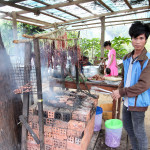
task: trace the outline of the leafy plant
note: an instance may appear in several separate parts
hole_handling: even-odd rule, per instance
[[[131,45],[131,39],[129,38],[122,37],[118,36],[120,37],[115,37],[111,42],[112,45],[111,46],[116,50],[117,56],[116,54],[117,58],[118,59],[122,59],[124,55],[128,53],[127,47],[130,43]]]
[[[81,53],[83,53],[83,55],[90,57],[92,59],[96,57],[100,58],[101,54],[101,50],[99,49],[101,49],[100,40],[99,38],[88,39],[84,38],[85,39],[81,39],[80,43]]]

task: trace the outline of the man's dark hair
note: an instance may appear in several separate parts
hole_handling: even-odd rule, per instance
[[[111,72],[110,68],[106,68],[106,74],[108,74],[108,76]]]
[[[111,46],[111,42],[109,41],[105,41],[103,46],[106,47],[107,46]]]
[[[146,40],[148,39],[150,33],[150,29],[148,25],[149,24],[145,24],[139,21],[135,21],[137,22],[134,22],[131,26],[129,30],[129,36],[130,34],[131,38],[135,38],[142,34],[145,34]]]

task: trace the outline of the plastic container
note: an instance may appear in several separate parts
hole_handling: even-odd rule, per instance
[[[91,77],[97,74],[99,74],[99,66],[83,66],[83,72],[86,78],[87,76],[87,78],[90,77]]]
[[[110,147],[114,148],[119,147],[122,133],[122,127],[123,125],[121,120],[117,119],[109,119],[111,120],[107,120],[105,123],[106,130],[105,131],[105,144]]]
[[[103,111],[101,107],[97,106],[96,110],[95,121],[94,127],[94,131],[100,131],[102,122],[102,113]]]

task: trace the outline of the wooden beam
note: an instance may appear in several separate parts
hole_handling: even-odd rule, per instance
[[[150,8],[149,10],[145,10],[143,11],[137,12],[126,14],[119,15],[111,16],[106,16],[106,19],[111,18],[119,17],[124,16],[135,14],[142,13],[150,11]],[[83,20],[82,22],[82,20],[77,22],[66,23],[65,25],[69,25],[74,24],[83,23],[96,20],[99,20],[99,17],[96,18],[87,20]],[[45,28],[47,27],[42,27]],[[62,26],[61,24],[60,26]]]
[[[101,38],[100,42],[101,46],[101,57],[104,57],[104,48],[103,44],[105,39],[105,16],[104,16],[100,18],[101,22]]]
[[[73,5],[84,3],[94,1],[92,0],[78,0],[76,1],[68,2],[57,4],[55,4],[50,6],[40,7],[40,10],[43,10],[56,8],[68,6]]]
[[[47,22],[38,20],[36,19],[31,18],[23,16],[17,14],[17,19],[21,19],[22,20],[36,23],[45,25],[50,26],[51,24]]]
[[[63,21],[67,21],[65,20],[60,18],[47,13],[43,12],[40,13],[50,17]]]
[[[44,126],[43,111],[43,104],[42,89],[42,85],[41,72],[41,68],[40,53],[39,41],[38,39],[34,39],[34,46],[35,62],[36,75],[37,87],[37,92],[38,104],[38,108],[39,124],[39,132],[40,146],[40,150],[44,150]]]
[[[97,28],[101,28],[101,26],[95,26],[93,27],[80,28],[74,28],[76,29],[66,30],[67,31],[75,31],[87,29]],[[119,25],[132,24],[134,22],[132,21],[128,22],[120,23],[116,24],[106,25],[106,27]]]
[[[99,18],[103,16],[107,17],[106,16],[114,15],[122,13],[127,13],[139,10],[148,9],[150,9],[150,6],[147,6],[143,7],[135,8],[123,10],[114,12],[105,13],[98,15],[88,17],[84,17],[81,19],[75,19],[67,21],[62,23],[63,22],[58,22],[57,25],[65,25],[66,23],[70,23],[83,20],[92,19],[98,17],[96,18],[100,17]]]
[[[30,68],[31,62],[31,58],[32,46],[30,42],[29,42],[25,44],[25,49],[24,64],[24,85],[30,82],[30,76],[31,66]],[[29,93],[23,93],[23,108],[22,115],[26,118],[28,118],[29,110]],[[26,126],[22,126],[22,131],[21,150],[23,150],[27,149],[27,131],[25,127]],[[27,119],[26,121],[28,121]]]
[[[1,0],[1,2],[0,3],[6,5],[10,6],[24,10],[31,12],[32,12],[37,15],[41,14],[40,13],[40,10],[36,8],[34,8],[34,9],[23,6],[15,4],[14,2],[5,1]]]
[[[17,22],[19,22],[31,25],[38,26],[38,27],[43,28],[43,26],[38,25],[35,23],[36,24],[32,23],[34,24],[26,22],[21,20],[17,20]],[[10,19],[8,18],[4,18],[6,17],[8,16],[3,16],[5,17],[1,19],[3,19],[11,21],[12,21],[11,17]]]
[[[13,28],[13,39],[17,39],[17,23],[16,16],[16,12],[13,11],[12,14]]]
[[[9,0],[9,2],[18,3],[23,1],[27,1],[25,0]]]
[[[39,39],[47,39],[57,41],[66,41],[77,40],[80,38],[66,39],[55,38],[47,37],[39,37]],[[31,38],[27,39],[15,40],[13,40],[13,43],[18,44],[19,43],[23,43],[32,42],[33,40],[33,38]]]
[[[22,36],[28,38],[38,38],[44,36],[48,36],[53,34],[57,32],[66,28],[67,27],[63,27],[63,28],[58,29],[51,32],[38,34],[30,35],[23,34]]]
[[[99,3],[109,10],[109,11],[114,12],[114,11],[101,0],[97,0]]]
[[[134,12],[132,13],[119,15],[111,16],[106,17],[107,19],[110,18],[119,17],[131,15],[135,14],[142,13],[150,11],[150,9],[141,11],[137,12]]]
[[[58,10],[70,15],[76,17],[76,18],[80,18],[80,17],[71,13],[60,8],[55,8]],[[43,4],[47,6],[53,6],[45,2],[43,2],[39,0],[33,0],[39,3]],[[55,17],[55,16],[52,15],[52,17],[56,18]],[[60,18],[59,20],[61,20]]]
[[[92,15],[96,15],[91,12],[91,11],[84,7],[79,4],[77,4],[75,5],[86,11],[89,13],[94,14]]]
[[[125,20],[121,20],[109,21],[105,21],[105,23],[109,23],[118,22],[123,22],[130,21],[143,20],[150,20],[150,18],[136,18],[138,19],[133,19]],[[95,22],[97,23],[86,24],[82,25],[84,24],[78,25],[74,25],[71,27],[76,27],[83,26],[92,25],[101,24],[101,22]]]
[[[131,9],[132,9],[132,8],[129,2],[127,1],[129,0],[124,0],[127,6]]]
[[[149,7],[150,5],[150,0],[149,1]]]

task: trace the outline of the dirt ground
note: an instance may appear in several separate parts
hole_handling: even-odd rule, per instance
[[[111,148],[105,145],[105,133],[104,120],[102,123],[102,129],[99,133],[99,135],[94,149],[92,150],[130,150],[131,148],[131,146],[129,142],[127,142],[127,134],[125,130],[123,128],[122,135],[120,143],[120,146],[117,148]],[[145,126],[148,139],[149,145],[149,150],[150,148],[150,116],[149,118],[150,110],[150,106],[146,112],[145,119]],[[105,103],[111,103],[112,101],[112,100],[110,96],[110,95],[99,94],[99,100],[98,105]],[[120,120],[122,117],[121,115],[121,117]]]

